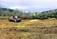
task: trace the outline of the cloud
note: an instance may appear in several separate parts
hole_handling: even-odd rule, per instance
[[[0,4],[4,7],[15,9],[17,8],[21,10],[28,11],[41,11],[51,9],[56,9],[57,7],[57,0],[0,0]]]
[[[27,9],[29,8],[25,6],[21,7],[23,6],[12,6],[7,8],[13,9],[17,9],[22,10],[23,9]]]

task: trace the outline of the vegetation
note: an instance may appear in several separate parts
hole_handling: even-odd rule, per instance
[[[57,20],[55,19],[48,19],[46,20],[21,20],[23,21],[19,23],[11,22],[7,20],[0,20],[0,39],[57,39]]]
[[[40,12],[29,12],[27,13],[25,12],[17,10],[19,9],[15,10],[4,8],[0,8],[0,39],[57,39],[57,14],[57,9],[53,10],[46,11]],[[7,20],[10,15],[11,17],[12,15],[16,15],[26,20],[21,20],[21,22],[16,23],[18,22],[11,22],[8,20]],[[56,18],[56,19],[50,19],[52,18]],[[39,19],[41,19],[43,20],[37,20]],[[47,20],[44,20],[42,19],[46,19]],[[4,20],[5,18],[6,20]]]
[[[0,8],[0,16],[10,16],[14,15],[12,16],[16,15],[23,18],[24,19],[44,19],[53,18],[57,18],[57,9],[53,10],[46,11],[40,12],[28,12],[28,13],[21,11],[17,9],[16,10],[4,8]]]

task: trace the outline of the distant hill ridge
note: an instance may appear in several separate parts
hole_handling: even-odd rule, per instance
[[[5,8],[0,8],[0,16],[9,16],[16,15],[21,17],[25,19],[42,19],[53,18],[57,18],[57,9],[51,10],[40,12],[28,12],[28,13],[21,11],[17,9],[17,10]],[[38,13],[39,13],[39,14],[38,15]]]

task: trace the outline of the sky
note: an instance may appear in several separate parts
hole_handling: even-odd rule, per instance
[[[0,5],[3,7],[13,9],[18,9],[24,11],[29,11],[33,12],[37,11],[39,11],[37,12],[50,10],[57,9],[57,0],[0,0]]]

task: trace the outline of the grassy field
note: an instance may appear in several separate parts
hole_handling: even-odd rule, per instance
[[[57,19],[50,19],[42,20],[34,19],[32,20],[23,20],[20,22],[11,22],[7,20],[0,20],[0,39],[57,39]]]

